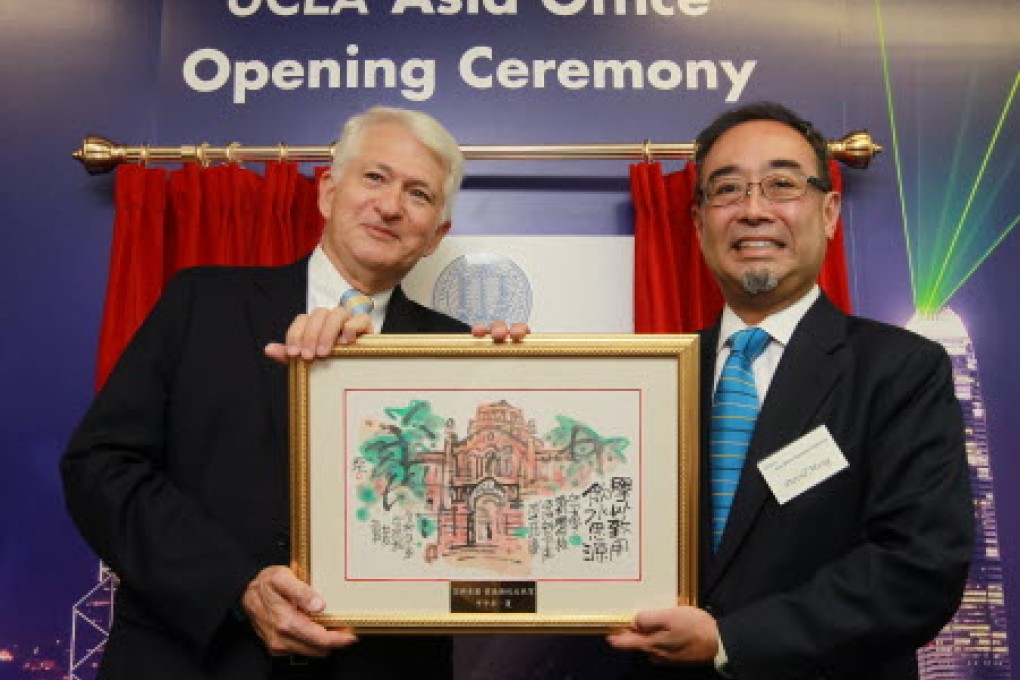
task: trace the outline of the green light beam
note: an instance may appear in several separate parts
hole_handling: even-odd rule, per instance
[[[963,153],[966,147],[965,141],[972,117],[972,105],[975,99],[976,79],[972,74],[969,82],[968,93],[964,100],[964,108],[962,118],[962,123],[958,129],[954,146],[947,187],[943,194],[941,213],[936,224],[935,237],[935,242],[931,252],[936,253],[946,251],[942,246],[943,236],[948,230],[948,224],[950,219],[950,207],[957,192]],[[920,287],[924,291],[930,290],[929,284],[934,276],[936,262],[933,257],[931,262],[926,264],[923,274],[919,273],[919,277],[924,279]]]
[[[895,109],[892,90],[888,56],[885,35],[885,29],[879,0],[875,0],[875,6],[882,63],[884,85],[891,132],[894,160],[900,207],[910,275],[912,298],[916,307],[918,300],[912,249],[903,183]]]
[[[956,244],[967,219],[973,200],[982,181],[988,164],[989,159],[994,150],[1001,131],[1020,83],[1020,71],[1018,71],[991,138],[987,147],[978,172],[973,183],[963,211],[956,226],[950,246],[944,259],[934,286],[930,290],[925,306],[929,307],[933,302],[934,295],[940,285],[948,264],[953,259]]]
[[[1012,231],[1020,221],[1020,215],[1017,215],[1010,224],[995,241],[981,256],[971,268],[961,279],[957,285],[946,295],[940,299],[934,309],[941,309],[969,279],[979,267]]]
[[[970,224],[981,225],[997,223],[1001,218],[989,218],[999,197],[1007,187],[1013,188],[1012,174],[1020,158],[1020,149],[1013,154],[995,174],[985,180],[981,203],[975,205],[970,217]],[[949,273],[940,286],[940,291],[958,285],[958,271],[969,267],[974,258],[970,255],[987,242],[981,229],[969,229],[964,232],[960,245],[960,250],[968,254],[967,258],[959,257],[951,264]],[[936,292],[935,298],[938,299],[940,293]],[[990,233],[995,234],[994,228]]]
[[[925,222],[922,201],[924,175],[920,169],[926,167],[925,158],[926,147],[923,142],[924,132],[924,122],[922,117],[918,116],[913,125],[915,147],[913,153],[917,166],[913,173],[914,185],[912,210],[908,209],[908,214],[913,218],[914,224],[915,268],[916,290],[923,296],[923,273],[932,265],[929,265],[931,251],[925,247],[925,241],[922,226]]]
[[[955,140],[947,188],[943,195],[942,208],[938,223],[940,233],[949,220],[948,214],[952,196],[954,195],[959,174],[962,153],[965,147],[964,142],[971,118],[971,110],[974,97],[973,89],[975,80],[972,75],[970,91],[964,99],[965,104],[962,118],[962,122]]]

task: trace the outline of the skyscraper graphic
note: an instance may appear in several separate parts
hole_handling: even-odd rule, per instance
[[[73,680],[92,680],[97,676],[99,662],[112,621],[114,604],[113,599],[117,584],[117,577],[105,564],[99,563],[97,583],[72,606],[72,623],[68,679]]]
[[[918,651],[921,680],[1010,680],[1011,670],[1007,634],[1004,590],[985,414],[985,405],[980,386],[977,360],[970,337],[959,316],[947,307],[931,318],[916,317],[908,324],[908,328],[943,345],[951,356],[956,394],[961,404],[966,431],[966,447],[975,506],[975,545],[972,563],[962,602],[955,616],[931,643]]]

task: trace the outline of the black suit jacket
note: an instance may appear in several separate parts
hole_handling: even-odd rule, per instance
[[[248,582],[265,566],[289,562],[287,369],[263,357],[266,343],[281,339],[290,322],[306,305],[307,263],[307,259],[279,268],[204,267],[184,271],[174,278],[125,351],[70,442],[60,465],[70,514],[89,545],[120,577],[114,620],[101,667],[102,678],[256,679],[287,671],[287,660],[271,660],[249,624],[230,615]],[[308,669],[312,677],[383,678],[414,671],[415,676],[445,678],[451,675],[450,641],[446,638],[367,638]],[[383,332],[466,332],[467,325],[410,301],[398,287],[390,300]]]
[[[764,401],[719,551],[702,550],[699,577],[700,604],[717,618],[733,675],[741,680],[816,678],[906,679],[918,677],[915,649],[930,640],[953,614],[960,600],[971,555],[973,518],[961,411],[955,397],[950,360],[942,347],[905,330],[866,319],[845,316],[822,295],[802,319],[785,350]],[[848,468],[780,506],[756,466],[759,461],[824,423],[849,462]],[[707,433],[719,326],[702,333],[702,469],[708,471]],[[703,474],[701,546],[709,546],[708,474]],[[697,676],[698,672],[673,669],[655,671],[669,677]]]

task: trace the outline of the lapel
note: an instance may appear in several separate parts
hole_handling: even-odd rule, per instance
[[[281,267],[252,269],[251,292],[246,309],[253,337],[254,349],[260,359],[258,363],[269,399],[273,422],[279,441],[284,443],[282,450],[286,451],[288,424],[288,368],[264,357],[263,349],[270,341],[282,341],[289,325],[297,315],[305,311],[307,303],[307,280],[308,256],[292,264]]]
[[[380,333],[419,333],[429,331],[426,320],[420,311],[419,307],[406,296],[399,285],[394,290],[387,307],[386,316]]]
[[[798,325],[778,365],[761,410],[721,544],[716,554],[709,557],[704,588],[706,594],[715,585],[738,550],[771,493],[757,467],[759,461],[808,432],[812,424],[817,422],[818,410],[843,373],[842,364],[835,353],[845,342],[845,317],[823,294],[808,311]],[[712,358],[707,370],[714,371],[716,341],[707,349]],[[709,373],[707,394],[711,395],[713,373]],[[702,455],[707,464],[707,432]],[[713,337],[718,338],[718,326]]]
[[[710,504],[711,499],[709,456],[709,428],[713,390],[715,364],[720,328],[718,324],[700,333],[700,391],[699,446],[699,468],[701,472],[699,480],[699,511],[702,521],[698,521],[699,533],[698,537],[699,555],[699,572],[700,590],[706,593],[708,584],[704,579],[711,573],[715,555],[711,548],[712,543],[710,519],[712,515]]]

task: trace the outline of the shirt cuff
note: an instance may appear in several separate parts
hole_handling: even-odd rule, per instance
[[[721,635],[720,634],[717,640],[718,644],[718,649],[713,661],[716,672],[724,678],[733,679],[734,677],[729,670],[729,661],[726,653]]]

